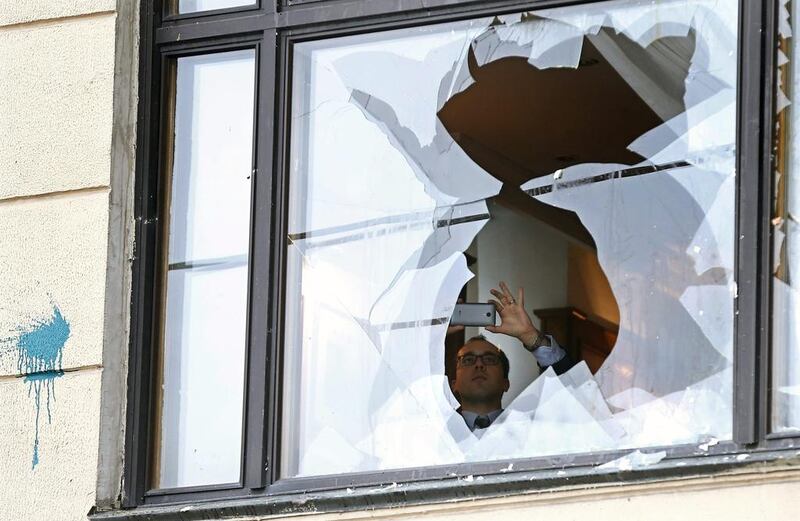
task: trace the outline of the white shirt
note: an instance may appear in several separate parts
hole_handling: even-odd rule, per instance
[[[480,416],[488,416],[490,421],[490,425],[503,411],[503,409],[498,409],[496,410],[484,415],[481,415],[471,411],[461,411],[460,413],[464,419],[470,431],[481,431],[486,429],[479,428],[475,426],[475,420]]]
[[[532,353],[540,366],[547,367],[556,363],[563,359],[566,353],[555,340],[551,335],[544,335],[550,340],[550,345],[548,346],[543,345],[534,350]]]

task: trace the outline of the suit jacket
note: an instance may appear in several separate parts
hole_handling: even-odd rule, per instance
[[[570,370],[577,362],[572,359],[569,355],[565,353],[563,357],[557,362],[551,365],[557,375],[560,375]],[[539,365],[540,371],[546,370],[548,368]]]

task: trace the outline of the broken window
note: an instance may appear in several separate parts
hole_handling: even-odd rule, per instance
[[[283,391],[282,476],[316,475],[662,446],[731,438],[734,277],[734,232],[737,2],[697,0],[607,2],[300,43],[293,46],[290,170]],[[500,279],[525,290],[528,311],[539,326],[587,319],[598,340],[559,340],[580,362],[560,377],[551,368],[538,375],[536,360],[515,341],[487,333],[511,358],[511,387],[503,398],[503,413],[479,436],[467,428],[447,378],[447,325],[458,298],[485,302]]]
[[[797,242],[800,238],[798,178],[800,174],[797,164],[796,154],[798,139],[797,109],[790,100],[796,95],[799,75],[794,64],[797,54],[797,40],[793,34],[793,26],[798,17],[798,3],[790,0],[781,0],[779,22],[778,77],[779,81],[776,99],[777,123],[777,136],[775,160],[776,172],[775,193],[772,219],[773,231],[773,291],[772,408],[771,431],[780,433],[800,430],[800,345],[798,333],[800,306],[800,260]]]

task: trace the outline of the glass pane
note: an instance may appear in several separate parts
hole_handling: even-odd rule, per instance
[[[731,435],[733,326],[737,9],[736,0],[610,1],[606,2],[303,43],[294,46],[283,431],[283,476],[315,475],[697,443],[702,451]],[[447,328],[459,298],[476,305],[496,299],[497,327]],[[620,467],[653,463],[666,453],[650,450],[616,463]],[[512,286],[507,294],[499,290],[501,280]]]
[[[244,6],[253,6],[257,4],[257,0],[178,0],[178,13],[183,14],[222,9]]]
[[[790,101],[797,91],[800,77],[793,62],[798,52],[797,39],[792,36],[793,26],[800,15],[798,2],[779,2],[781,11],[780,38],[778,53],[779,81],[776,99],[777,121],[776,177],[773,216],[774,265],[773,290],[772,414],[771,430],[778,433],[800,430],[800,277],[800,223],[800,170],[796,151],[800,143],[799,122],[800,114]]]
[[[243,415],[249,236],[254,97],[254,50],[245,50],[177,59],[174,132],[174,158],[171,186],[165,325],[157,488],[238,482],[240,473]]]

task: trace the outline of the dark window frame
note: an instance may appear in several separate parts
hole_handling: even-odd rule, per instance
[[[770,214],[775,78],[774,56],[778,0],[739,0],[736,229],[737,243],[735,266],[738,287],[734,339],[734,441],[721,443],[705,452],[692,445],[664,447],[668,458],[653,467],[626,473],[598,473],[593,467],[626,454],[629,450],[513,460],[515,472],[505,473],[509,460],[347,475],[279,479],[276,462],[279,454],[284,279],[285,219],[287,202],[292,46],[303,41],[552,7],[595,3],[599,0],[428,0],[423,8],[417,0],[261,0],[256,5],[184,15],[167,15],[161,0],[141,0],[140,94],[135,206],[136,249],[133,270],[127,422],[122,506],[133,510],[94,514],[97,519],[168,515],[187,502],[209,502],[207,508],[193,508],[199,519],[224,512],[270,514],[302,511],[309,500],[326,511],[485,496],[571,484],[643,481],[700,472],[713,473],[756,462],[761,465],[795,455],[800,439],[790,434],[769,435],[769,354],[771,237]],[[157,263],[163,245],[160,184],[163,174],[164,140],[167,66],[175,57],[245,48],[256,48],[256,91],[253,160],[255,165],[251,217],[246,398],[242,479],[236,484],[149,491],[147,469],[151,452],[150,419],[152,413],[153,359],[156,342],[158,280]],[[382,491],[345,493],[347,487],[380,486],[401,483]],[[480,483],[460,479],[471,474],[485,477]]]

